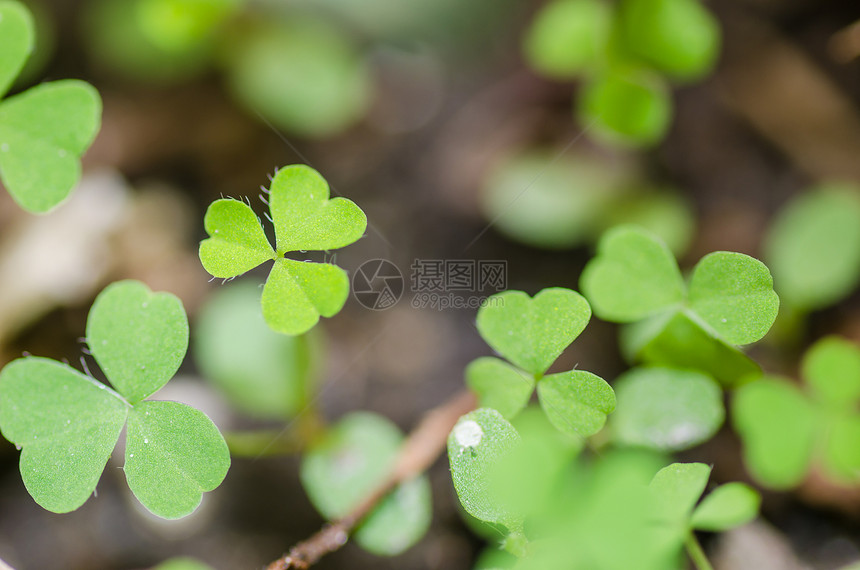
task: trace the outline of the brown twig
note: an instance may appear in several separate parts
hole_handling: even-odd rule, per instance
[[[445,403],[428,412],[422,421],[412,432],[404,443],[387,479],[372,492],[346,516],[325,526],[317,533],[308,539],[295,545],[288,553],[268,565],[266,570],[307,569],[325,555],[335,551],[345,544],[351,531],[390,492],[398,485],[426,471],[445,447],[448,435],[459,418],[475,408],[476,400],[473,394],[464,390]]]

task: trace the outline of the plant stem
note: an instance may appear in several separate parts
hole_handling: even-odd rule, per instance
[[[327,525],[312,537],[296,545],[287,553],[267,566],[267,570],[307,569],[325,555],[338,549],[346,543],[349,534],[375,506],[402,482],[410,480],[427,470],[445,448],[448,435],[460,417],[476,407],[476,398],[471,392],[463,391],[441,405],[428,412],[416,428],[412,431],[400,450],[396,461],[387,478],[361,501],[355,509],[344,517]]]
[[[691,530],[685,542],[686,549],[691,559],[698,570],[714,570],[706,555],[693,530]]]

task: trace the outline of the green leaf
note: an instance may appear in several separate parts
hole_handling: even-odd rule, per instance
[[[860,395],[860,350],[855,344],[840,337],[829,336],[815,343],[805,354],[802,364],[802,375],[811,388],[816,399],[829,408],[849,411],[855,409]]]
[[[684,284],[674,256],[662,242],[651,234],[634,226],[621,226],[606,233],[599,242],[597,256],[587,264],[581,276],[580,285],[598,317],[615,322],[629,322],[636,321],[680,303],[684,297]]]
[[[671,524],[687,527],[687,522],[695,506],[706,487],[712,468],[702,463],[673,463],[659,471],[654,477],[650,484],[650,488],[656,499],[658,511],[661,519]]]
[[[618,19],[626,50],[675,79],[687,81],[697,79],[710,72],[716,62],[720,47],[720,30],[717,21],[698,0],[623,0],[619,5]]]
[[[77,80],[65,80],[39,85],[25,92],[4,100],[0,105],[0,177],[12,196],[24,209],[36,213],[47,212],[65,199],[80,177],[80,157],[92,142],[100,126],[101,100],[96,90],[88,84]]]
[[[744,443],[744,458],[751,475],[759,482],[775,489],[789,488],[799,483],[807,473],[814,442],[816,417],[813,408],[800,391],[788,382],[775,378],[767,377],[742,387],[736,391],[733,404],[733,424]]]
[[[692,309],[727,341],[732,344],[741,345],[757,341],[765,335],[775,320],[779,305],[779,299],[774,291],[772,278],[766,266],[756,259],[739,253],[716,252],[703,257],[695,267],[689,286],[689,302]]]
[[[488,302],[479,309],[477,317],[477,327],[481,335],[490,346],[509,361],[532,374],[543,374],[564,350],[583,331],[591,316],[591,310],[585,299],[574,291],[562,288],[549,288],[543,290],[532,298],[520,291],[508,291],[492,296]]]
[[[504,501],[493,492],[489,483],[492,478],[498,476],[498,466],[501,460],[510,453],[520,440],[516,430],[495,409],[481,408],[463,416],[457,423],[448,437],[447,448],[453,483],[463,508],[471,515],[483,521],[505,525],[510,530],[518,530],[522,524],[521,516],[506,509]]]
[[[546,376],[538,382],[537,390],[541,405],[553,425],[559,430],[570,435],[577,435],[587,437],[600,431],[605,423],[607,415],[615,409],[616,403],[615,395],[611,387],[601,378],[589,372],[574,370],[572,371]]]
[[[153,570],[212,570],[211,567],[201,562],[191,558],[183,557],[169,559],[153,568]]]
[[[700,371],[716,379],[726,386],[736,386],[762,374],[759,365],[738,349],[704,329],[698,318],[689,314],[685,311],[676,311],[634,324],[622,330],[621,344],[629,358],[651,365],[683,369],[687,368]]]
[[[4,96],[12,85],[35,47],[35,36],[34,25],[31,14],[19,1],[1,1],[0,6],[0,97]]]
[[[691,524],[695,529],[714,532],[721,532],[747,523],[753,520],[758,514],[761,498],[757,492],[746,484],[734,482],[725,484],[718,487],[708,495],[696,509],[691,518]]]
[[[360,239],[367,228],[367,219],[363,211],[350,200],[343,198],[329,198],[329,185],[315,170],[303,165],[294,165],[280,169],[271,183],[269,202],[276,233],[277,249],[280,256],[289,251],[308,250],[326,250],[342,248]]]
[[[272,182],[269,202],[278,245],[277,255],[273,252],[253,211],[244,203],[228,200],[218,200],[210,206],[205,222],[206,228],[211,237],[200,243],[200,258],[205,268],[216,277],[231,277],[248,270],[271,258],[275,261],[262,295],[263,316],[273,330],[290,335],[303,334],[317,323],[320,316],[331,317],[343,307],[349,292],[349,279],[343,270],[331,264],[302,262],[282,257],[288,252],[342,247],[360,238],[366,229],[366,216],[353,202],[342,198],[329,199],[329,189],[322,177],[314,170],[302,165],[296,165],[279,169]]]
[[[135,404],[159,390],[177,371],[187,351],[189,334],[187,318],[180,300],[170,293],[154,293],[138,281],[123,281],[111,284],[100,293],[91,307],[87,324],[87,342],[96,361],[114,386],[130,403]]]
[[[318,321],[320,316],[331,317],[343,307],[349,294],[349,280],[346,272],[333,264],[302,262],[289,259],[277,259],[272,269],[262,293],[262,312],[267,323],[274,331],[290,335],[302,334],[312,328]]]
[[[623,444],[644,446],[666,451],[677,451],[691,447],[710,439],[722,425],[725,415],[721,389],[710,377],[693,371],[664,368],[639,368],[625,373],[613,383],[618,403],[612,421],[613,434],[616,440]]]
[[[534,389],[535,380],[533,375],[513,367],[501,360],[490,357],[482,357],[469,364],[465,372],[467,385],[479,396],[480,407],[496,409],[505,419],[510,419],[517,415],[527,404]]]
[[[312,445],[302,460],[300,474],[302,483],[312,503],[329,520],[337,519],[349,513],[370,493],[386,480],[397,457],[403,438],[397,427],[383,417],[366,412],[357,412],[346,416],[328,431],[324,437]],[[356,532],[355,537],[361,546],[374,553],[388,555],[397,554],[415,543],[424,533],[429,525],[431,514],[429,483],[425,477],[419,477],[398,487],[372,511]]]
[[[820,186],[793,199],[777,216],[769,228],[765,243],[765,258],[774,276],[777,290],[786,303],[808,309],[815,309],[827,306],[845,297],[855,288],[860,278],[860,199],[857,186],[852,184]]]
[[[246,203],[231,199],[222,199],[214,201],[208,208],[204,218],[204,228],[211,237],[201,241],[199,249],[199,256],[204,267],[213,277],[228,278],[242,274],[268,260],[277,257],[268,241],[256,215]]]
[[[26,488],[40,506],[53,512],[64,513],[79,508],[92,494],[125,423],[128,407],[112,390],[66,365],[44,358],[29,357],[16,360],[6,366],[0,374],[0,430],[5,438],[22,448],[20,470]]]
[[[236,99],[251,111],[264,117],[275,125],[289,132],[311,137],[327,137],[343,131],[361,118],[371,101],[371,76],[362,54],[352,46],[348,36],[325,21],[293,15],[289,20],[250,27],[243,37],[238,37],[227,61],[229,84]]]
[[[860,416],[855,414],[849,415],[843,413],[823,412],[830,417],[828,421],[822,422],[827,436],[822,448],[820,460],[825,472],[836,483],[844,485],[856,485],[860,479]]]
[[[529,65],[542,74],[552,78],[571,78],[598,67],[604,58],[611,22],[611,14],[609,6],[605,3],[597,0],[556,0],[545,5],[535,16],[527,31],[524,42],[524,52]]]
[[[229,400],[241,410],[255,417],[277,419],[289,418],[301,410],[307,402],[319,363],[315,340],[305,335],[291,336],[275,333],[265,324],[260,307],[261,288],[253,282],[242,282],[221,287],[206,301],[197,319],[193,344],[195,362],[204,376],[222,390]]]
[[[193,512],[201,502],[203,492],[214,490],[223,480],[230,466],[230,456],[226,443],[217,428],[205,414],[189,406],[177,402],[147,401],[136,404],[129,414],[124,468],[129,487],[138,499],[148,510],[161,517],[171,519],[180,518]]]
[[[621,72],[615,69],[587,83],[577,101],[579,121],[596,136],[610,144],[625,147],[641,147],[652,146],[661,140],[667,131],[672,119],[672,102],[667,88],[660,77],[643,70]]]

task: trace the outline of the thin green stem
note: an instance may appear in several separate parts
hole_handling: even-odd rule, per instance
[[[698,570],[714,570],[706,555],[693,530],[691,530],[688,535],[685,544],[687,552],[694,564]]]

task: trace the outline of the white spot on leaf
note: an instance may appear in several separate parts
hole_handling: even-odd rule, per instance
[[[480,444],[483,436],[483,430],[477,422],[470,420],[458,423],[454,429],[454,437],[457,444],[462,448],[473,448]]]

